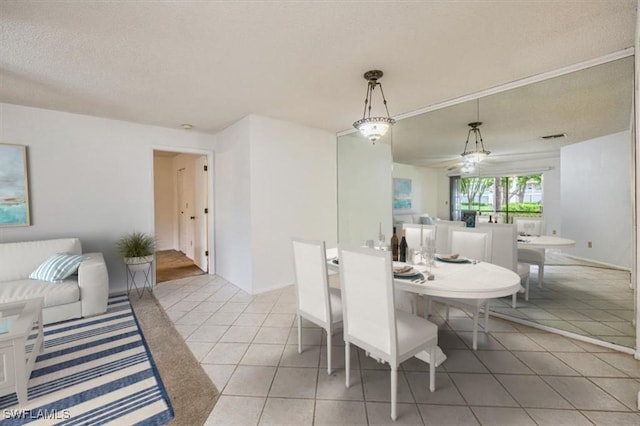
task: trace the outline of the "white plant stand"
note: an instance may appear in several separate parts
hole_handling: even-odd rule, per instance
[[[145,289],[148,289],[149,293],[153,293],[153,264],[154,256],[145,256],[147,257],[131,258],[125,258],[125,264],[127,280],[127,297],[134,288],[139,297],[143,296]],[[142,278],[137,276],[138,272],[142,275]],[[135,281],[137,277],[139,281]]]

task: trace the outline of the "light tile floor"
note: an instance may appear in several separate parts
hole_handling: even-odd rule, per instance
[[[635,347],[635,329],[632,324],[635,297],[630,286],[631,279],[630,272],[572,259],[560,253],[547,252],[543,286],[539,288],[537,284],[537,266],[531,266],[530,293],[529,301],[525,301],[522,294],[518,296],[516,309],[512,309],[510,297],[493,301],[490,309],[503,314],[535,322],[540,324],[632,348]]]
[[[390,420],[390,389],[388,367],[369,358],[360,350],[352,351],[352,386],[347,389],[344,385],[344,345],[341,334],[334,335],[334,371],[330,377],[326,371],[326,335],[309,323],[304,323],[304,352],[298,355],[295,319],[295,289],[291,287],[252,297],[220,277],[200,276],[159,284],[154,293],[201,364],[222,394],[207,421],[207,425],[312,425],[409,424],[416,425],[477,424],[498,425],[605,425],[640,424],[636,403],[640,385],[640,362],[625,354],[499,319],[490,319],[490,334],[480,333],[478,352],[471,351],[472,321],[463,311],[452,309],[448,324],[438,313],[431,319],[439,325],[439,345],[449,358],[436,370],[436,392],[428,392],[428,365],[415,359],[405,362],[399,375],[398,406],[399,417],[395,423]]]

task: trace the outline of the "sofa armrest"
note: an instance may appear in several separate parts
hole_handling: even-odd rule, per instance
[[[82,311],[82,316],[85,317],[100,314],[106,312],[108,299],[109,287],[108,273],[102,253],[82,253],[87,259],[82,262],[78,270],[78,284],[80,288],[80,296]]]

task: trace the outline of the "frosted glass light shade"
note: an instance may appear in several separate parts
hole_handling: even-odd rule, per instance
[[[366,137],[372,142],[376,141],[381,137],[385,135],[389,129],[395,122],[395,120],[388,117],[369,117],[357,121],[353,124],[356,129],[358,129],[361,134]]]
[[[468,152],[461,155],[464,159],[466,163],[467,162],[471,164],[478,164],[488,156],[490,152],[488,151],[476,151],[472,152]]]

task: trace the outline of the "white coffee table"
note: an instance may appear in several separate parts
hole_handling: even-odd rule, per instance
[[[42,352],[44,336],[42,322],[42,298],[36,298],[13,303],[0,304],[0,361],[3,367],[4,375],[0,381],[0,395],[5,395],[13,392],[17,393],[18,402],[21,406],[27,403],[28,398],[27,391],[27,386],[37,355]]]

